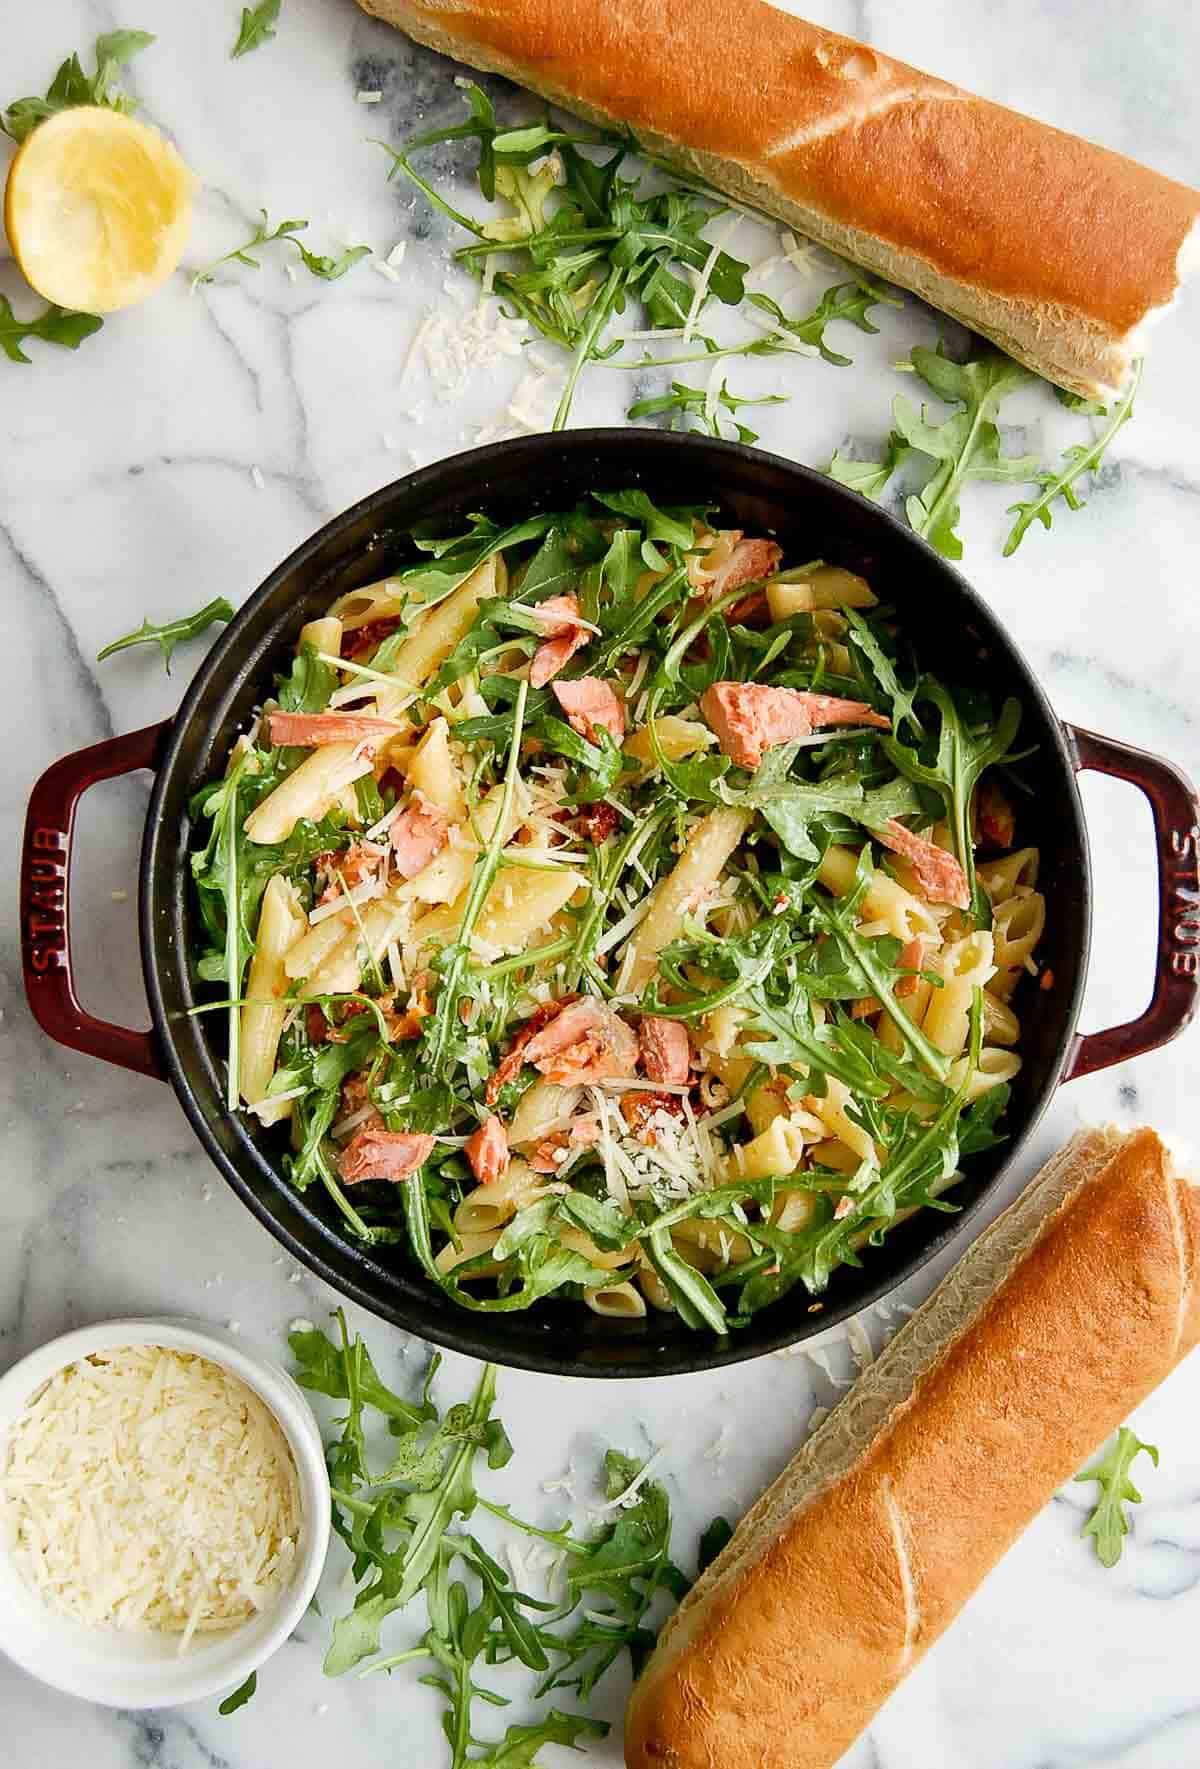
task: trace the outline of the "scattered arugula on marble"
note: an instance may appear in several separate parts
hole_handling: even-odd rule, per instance
[[[243,7],[238,37],[230,54],[232,59],[238,58],[262,46],[276,36],[275,26],[280,15],[282,0],[261,0],[258,5]]]
[[[810,314],[801,319],[790,319],[773,299],[761,292],[752,293],[748,298],[752,305],[769,314],[779,328],[818,353],[825,362],[838,367],[850,366],[852,359],[835,351],[826,339],[826,328],[834,321],[848,322],[867,334],[878,334],[879,328],[869,318],[871,309],[880,303],[900,307],[901,301],[887,286],[877,283],[863,272],[855,272],[854,280],[830,286]]]
[[[44,97],[31,96],[16,100],[0,113],[0,128],[19,144],[43,121],[59,111],[80,106],[102,106],[130,114],[138,108],[137,102],[113,84],[121,72],[138,53],[156,41],[155,36],[145,31],[132,29],[118,29],[98,36],[94,46],[95,72],[90,76],[85,73],[78,54],[72,54],[60,66]]]
[[[250,238],[204,267],[192,277],[192,289],[215,281],[215,272],[226,263],[237,262],[256,269],[261,267],[260,260],[251,254],[260,247],[281,241],[295,246],[302,262],[312,275],[324,281],[338,280],[363,258],[370,255],[372,249],[364,244],[351,247],[335,258],[310,252],[296,236],[309,226],[307,219],[286,219],[272,229],[267,210],[261,209],[261,219]]]
[[[257,1691],[257,1672],[251,1672],[241,1685],[219,1704],[218,1713],[222,1716],[229,1716],[248,1703]]]
[[[1097,1557],[1105,1568],[1113,1568],[1119,1560],[1130,1525],[1125,1505],[1141,1503],[1141,1495],[1132,1484],[1129,1471],[1137,1455],[1145,1450],[1156,1467],[1160,1464],[1158,1448],[1140,1440],[1132,1429],[1122,1426],[1113,1445],[1098,1461],[1074,1477],[1076,1482],[1098,1482],[1101,1495],[1081,1534],[1094,1538]]]
[[[626,415],[632,421],[648,417],[671,414],[680,418],[698,420],[700,429],[719,439],[724,436],[722,413],[730,413],[738,440],[746,444],[754,444],[759,434],[736,419],[738,409],[749,406],[785,403],[789,395],[770,395],[757,398],[740,397],[730,394],[724,380],[711,401],[707,390],[672,381],[668,393],[643,399],[630,406]]]
[[[579,376],[588,362],[635,369],[742,355],[817,354],[838,365],[848,361],[826,344],[825,329],[832,320],[847,320],[865,331],[876,331],[867,316],[871,305],[897,298],[862,275],[828,290],[811,314],[792,320],[768,296],[746,292],[747,265],[704,237],[704,228],[728,209],[720,195],[698,181],[669,176],[667,187],[645,192],[640,176],[622,176],[627,160],[641,151],[632,136],[598,132],[570,135],[549,121],[507,129],[498,125],[490,96],[474,82],[463,82],[470,115],[463,123],[422,133],[398,149],[379,141],[392,158],[391,174],[408,178],[435,208],[474,237],[455,256],[543,336],[570,353],[572,362],[552,427],[565,428]],[[423,149],[469,139],[479,143],[478,185],[487,202],[504,199],[514,212],[482,221],[452,206],[416,169],[412,157]],[[630,299],[640,302],[650,331],[696,340],[696,351],[666,358],[610,362],[624,340],[611,332]],[[736,309],[756,308],[772,316],[774,329],[739,345],[722,347],[696,327],[714,301]],[[676,385],[664,401],[641,402],[630,415],[652,416],[666,410],[703,411],[711,434],[719,434],[707,395]],[[732,412],[740,404],[774,402],[738,400],[723,387],[719,402]],[[738,425],[744,441],[757,439]]]
[[[959,530],[961,488],[972,480],[1029,481],[1041,487],[1038,497],[1008,507],[1016,518],[1005,541],[1003,557],[1012,556],[1035,521],[1050,529],[1053,506],[1060,498],[1070,511],[1084,507],[1075,486],[1085,474],[1095,474],[1116,434],[1131,417],[1142,371],[1141,359],[1135,364],[1127,388],[1110,413],[1104,406],[1057,388],[1053,390],[1064,407],[1085,417],[1105,417],[1109,421],[1086,442],[1070,445],[1063,453],[1063,466],[1043,469],[1034,455],[1002,455],[997,419],[1003,399],[1033,378],[1029,371],[991,347],[960,364],[950,359],[940,345],[935,352],[918,346],[898,369],[917,374],[944,403],[959,408],[939,424],[931,421],[927,407],[919,411],[901,395],[893,403],[894,426],[880,460],[853,459],[836,450],[827,472],[832,478],[873,499],[880,499],[899,470],[920,463],[927,474],[922,487],[905,498],[905,513],[911,527],[948,559],[961,559],[963,550]]]
[[[1085,416],[1108,418],[1107,422],[1088,443],[1072,444],[1063,453],[1064,466],[1057,470],[1042,470],[1036,477],[1043,490],[1037,499],[1010,506],[1009,513],[1017,516],[1002,551],[1005,557],[1011,556],[1034,521],[1040,521],[1047,530],[1052,526],[1052,505],[1060,496],[1072,512],[1085,507],[1075,488],[1082,475],[1095,473],[1117,433],[1131,418],[1142,375],[1143,361],[1137,359],[1127,387],[1111,413],[1099,403],[1068,395],[1063,401]]]
[[[97,655],[97,661],[103,661],[115,653],[139,645],[155,643],[159,646],[168,675],[174,650],[179,644],[199,636],[214,624],[227,622],[233,618],[235,611],[230,601],[221,595],[193,613],[162,624],[152,624],[147,617],[139,628],[107,644]]]
[[[688,1582],[670,1560],[670,1506],[665,1490],[635,1460],[610,1450],[605,1458],[607,1522],[583,1539],[567,1526],[542,1529],[479,1494],[476,1483],[480,1457],[490,1469],[505,1466],[513,1449],[495,1412],[496,1367],[484,1365],[470,1400],[439,1413],[429,1394],[439,1359],[434,1359],[417,1400],[404,1401],[381,1381],[361,1339],[350,1336],[342,1309],[337,1311],[340,1343],[305,1325],[289,1335],[300,1385],[350,1403],[326,1446],[333,1486],[333,1527],[351,1551],[357,1592],[353,1608],[335,1622],[325,1665],[326,1674],[390,1675],[409,1663],[431,1661],[422,1681],[443,1694],[449,1769],[491,1764],[494,1769],[536,1769],[542,1745],[577,1746],[582,1739],[605,1736],[608,1726],[583,1714],[549,1708],[530,1726],[509,1726],[502,1738],[489,1744],[474,1734],[476,1704],[506,1705],[506,1699],[475,1679],[482,1667],[520,1662],[539,1677],[538,1699],[557,1689],[574,1689],[585,1702],[608,1667],[627,1649],[636,1669],[654,1641],[649,1615],[660,1592],[682,1597]],[[477,1509],[554,1549],[561,1558],[563,1595],[559,1603],[520,1591],[489,1549],[465,1526]],[[425,1599],[426,1627],[413,1642],[392,1653],[381,1649],[381,1625],[420,1594]],[[367,1413],[380,1413],[392,1439],[385,1468],[371,1469],[366,1442]]]
[[[82,342],[101,328],[104,321],[98,316],[70,310],[51,304],[32,320],[22,321],[16,318],[9,299],[0,293],[0,348],[11,361],[28,365],[33,361],[22,349],[23,342],[34,338],[76,351]]]

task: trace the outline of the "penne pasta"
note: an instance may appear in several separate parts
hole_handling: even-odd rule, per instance
[[[471,940],[477,952],[492,958],[521,951],[586,882],[582,874],[566,868],[549,871],[503,870],[486,897]],[[413,930],[413,949],[453,938],[461,924],[466,904],[465,891],[455,902],[425,915]]]
[[[932,990],[922,1025],[926,1037],[943,1053],[952,1057],[958,1056],[966,1046],[971,1003],[975,989],[982,989],[994,974],[992,933],[979,930],[946,947],[934,960],[932,967],[943,979],[943,987]]]
[[[460,771],[449,749],[447,721],[443,716],[432,720],[407,762],[407,778],[410,786],[423,794],[424,798],[453,821],[459,823],[466,815],[466,804]]]
[[[624,746],[624,754],[651,770],[658,765],[655,738],[662,753],[670,761],[682,760],[712,746],[715,741],[712,731],[702,723],[673,715],[661,715],[650,720],[627,740]]]
[[[406,599],[406,592],[401,579],[388,578],[346,593],[335,601],[330,608],[330,616],[338,619],[344,631],[351,632],[381,620],[394,618],[402,612]]]
[[[968,1082],[966,1096],[969,1104],[993,1088],[1011,1082],[1020,1071],[1022,1065],[1019,1056],[1013,1051],[992,1047],[982,1050],[978,1068],[973,1072]],[[966,1057],[958,1059],[951,1069],[950,1085],[955,1088],[961,1087],[966,1076]]]
[[[1040,892],[1026,890],[999,903],[994,910],[993,929],[997,965],[1003,969],[1025,967],[1045,931],[1045,900]]]
[[[442,602],[413,621],[406,639],[397,651],[388,672],[408,687],[419,687],[436,672],[471,626],[481,601],[506,594],[507,579],[502,560],[494,555],[473,572]]]
[[[273,844],[287,840],[300,817],[318,822],[328,812],[341,792],[355,780],[373,771],[370,758],[354,742],[328,743],[313,750],[246,818],[243,825],[246,836],[254,843]]]
[[[594,1312],[605,1317],[615,1319],[637,1319],[646,1316],[646,1301],[633,1282],[627,1281],[602,1288],[586,1290],[583,1298],[586,1305]]]
[[[544,1195],[550,1188],[547,1182],[534,1173],[524,1161],[512,1160],[504,1173],[488,1184],[478,1186],[465,1197],[455,1210],[453,1219],[456,1231],[463,1236],[498,1231],[521,1209]]]
[[[876,869],[872,874],[863,899],[861,912],[864,923],[880,923],[883,930],[905,943],[917,937],[933,941],[940,940],[940,926],[930,907],[886,873]],[[854,888],[859,856],[848,849],[833,845],[828,848],[819,863],[817,877],[834,895],[843,896]]]
[[[875,606],[877,600],[866,581],[854,573],[836,567],[816,566],[797,579],[786,573],[768,581],[766,588],[769,610],[773,621],[780,622],[798,614],[849,607],[858,609]]]
[[[246,985],[247,1000],[240,1013],[239,1089],[241,1097],[264,1125],[275,1123],[291,1115],[292,1101],[267,1099],[267,1089],[275,1069],[277,1049],[290,1004],[285,1000],[290,983],[284,964],[286,955],[306,925],[294,887],[281,874],[270,877],[263,894],[255,947]]]
[[[692,832],[678,864],[655,893],[651,909],[630,938],[620,974],[623,987],[639,992],[655,972],[658,952],[681,932],[685,915],[695,907],[702,892],[716,883],[751,821],[750,813],[721,807],[710,812]]]
[[[437,1269],[444,1275],[448,1275],[467,1262],[491,1251],[498,1241],[500,1229],[459,1235],[460,1244],[456,1247],[453,1241],[448,1241],[435,1258]],[[461,1274],[461,1281],[490,1281],[493,1274],[487,1271]]]
[[[298,647],[307,644],[320,652],[333,656],[340,655],[343,635],[342,623],[335,615],[327,615],[308,622],[301,629],[298,640]]]
[[[394,893],[398,901],[411,901],[437,905],[454,903],[468,887],[479,850],[476,839],[488,844],[495,832],[504,799],[503,787],[492,788],[477,808],[472,829],[463,830],[411,879],[397,885]],[[504,827],[503,843],[510,841],[527,814],[528,800],[523,790],[514,795]],[[430,936],[443,937],[446,929],[455,925],[453,916],[444,916],[428,930]],[[414,938],[424,938],[419,922],[414,930]]]
[[[1022,887],[1031,889],[1036,886],[1039,866],[1039,851],[1034,847],[1025,847],[979,866],[976,872],[979,882],[994,904],[1012,896]]]

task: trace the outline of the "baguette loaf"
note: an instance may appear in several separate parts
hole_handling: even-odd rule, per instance
[[[1200,1189],[1174,1175],[1166,1150],[1152,1130],[1080,1132],[978,1241],[751,1510],[728,1545],[670,1620],[630,1699],[626,1727],[627,1769],[830,1769],[1054,1492],[1200,1339]]]
[[[981,332],[1041,375],[1089,397],[1111,397],[1143,346],[1147,323],[1172,302],[1187,268],[1199,255],[1200,194],[1115,153],[1012,112],[758,0],[358,0],[363,7],[421,42],[481,69],[501,73],[595,123],[629,125],[643,144],[743,203],[758,207]]]

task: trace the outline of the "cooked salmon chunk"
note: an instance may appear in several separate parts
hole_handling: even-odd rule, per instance
[[[639,1052],[644,1073],[650,1080],[680,1084],[688,1082],[690,1065],[690,1044],[685,1026],[677,1020],[647,1015],[638,1024]]]
[[[825,695],[758,684],[725,681],[711,685],[700,699],[700,711],[718,738],[722,751],[740,767],[755,769],[768,749],[828,726],[860,724],[889,730],[891,721],[864,703]]]
[[[623,739],[626,727],[623,703],[612,686],[600,678],[587,676],[569,681],[552,683],[552,689],[570,724],[581,735],[590,739],[597,728],[604,728],[617,743]]]
[[[448,820],[442,812],[418,796],[392,823],[390,833],[396,868],[403,880],[411,879],[421,872],[446,844],[449,830]]]
[[[523,1051],[524,1060],[532,1064],[551,1081],[564,1085],[584,1084],[612,1078],[632,1078],[637,1070],[638,1042],[632,1031],[614,1011],[592,996],[578,999],[533,1037]]]
[[[963,910],[970,906],[970,891],[965,873],[959,861],[950,853],[913,833],[895,819],[890,819],[872,832],[882,845],[909,861],[918,884],[928,902],[950,904]]]
[[[358,1131],[340,1155],[338,1166],[343,1183],[350,1184],[369,1179],[401,1181],[417,1171],[429,1157],[436,1140],[434,1136],[426,1133],[394,1132],[370,1127]]]
[[[489,1184],[501,1177],[509,1165],[509,1148],[506,1132],[500,1119],[494,1114],[489,1114],[480,1127],[467,1141],[464,1148],[464,1154],[477,1180],[482,1184]]]
[[[315,747],[333,743],[371,741],[382,743],[402,729],[397,722],[368,716],[336,713],[306,714],[272,711],[268,716],[271,743],[282,746]]]

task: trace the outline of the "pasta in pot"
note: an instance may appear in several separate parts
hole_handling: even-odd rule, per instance
[[[301,627],[295,656],[222,776],[196,798],[193,868],[203,943],[196,965],[228,1027],[229,1109],[249,1109],[296,1188],[322,1188],[348,1237],[401,1243],[432,1284],[474,1311],[582,1304],[603,1321],[674,1310],[688,1327],[724,1333],[765,1306],[807,1307],[888,1232],[953,1184],[962,1163],[995,1141],[1030,1015],[1047,910],[1037,860],[996,767],[1016,755],[1020,708],[953,691],[923,670],[879,588],[836,560],[788,566],[779,544],[619,489],[502,531],[482,515],[427,556],[340,598]]]

